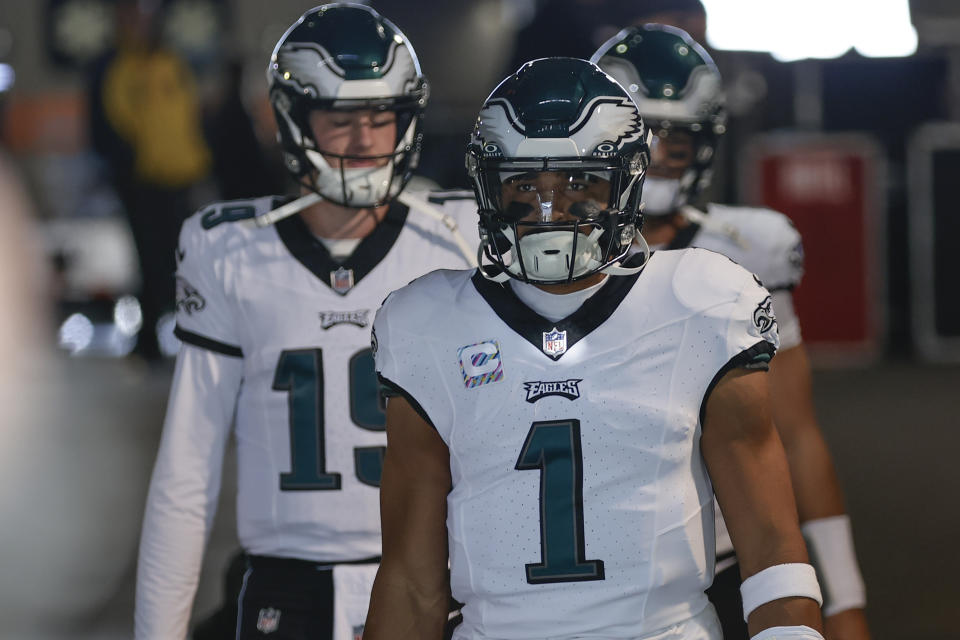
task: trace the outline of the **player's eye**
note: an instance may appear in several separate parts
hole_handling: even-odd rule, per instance
[[[380,128],[388,126],[395,124],[396,120],[395,116],[391,116],[373,120],[371,124],[372,128]]]
[[[506,178],[503,183],[504,187],[512,191],[523,193],[528,193],[536,191],[536,180],[529,174],[518,174]]]
[[[598,181],[596,177],[580,172],[579,172],[569,176],[566,182],[565,189],[568,191],[580,192],[589,189],[592,185]]]

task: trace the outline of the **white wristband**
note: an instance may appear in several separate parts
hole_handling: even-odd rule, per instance
[[[768,628],[751,637],[751,640],[823,640],[823,636],[815,630],[806,626],[778,626]]]
[[[848,609],[865,607],[866,601],[865,586],[856,559],[850,521],[847,514],[808,521],[801,525],[801,530],[806,541],[811,562],[816,568],[823,592],[823,615],[829,616]]]
[[[788,563],[768,567],[744,580],[740,588],[743,602],[744,620],[759,606],[778,599],[789,597],[805,597],[815,600],[818,605],[822,604],[822,597],[813,566],[803,563]]]

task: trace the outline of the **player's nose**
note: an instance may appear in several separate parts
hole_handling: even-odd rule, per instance
[[[351,145],[355,151],[361,151],[369,149],[373,144],[372,124],[369,119],[364,118],[356,120],[351,130]]]

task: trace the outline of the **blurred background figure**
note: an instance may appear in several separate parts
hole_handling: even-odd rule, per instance
[[[245,68],[240,58],[230,58],[223,66],[220,91],[207,108],[204,119],[206,137],[212,153],[213,175],[221,201],[256,197],[265,194],[283,192],[286,185],[279,155],[275,150],[265,149],[258,138],[255,124],[246,105],[243,93]]]
[[[118,0],[116,7],[116,47],[94,65],[89,94],[90,131],[93,148],[104,158],[113,186],[123,205],[137,249],[142,281],[141,307],[143,328],[139,334],[135,351],[149,362],[159,359],[161,354],[157,339],[158,324],[162,314],[172,311],[174,300],[174,251],[181,222],[201,203],[191,193],[210,173],[211,152],[203,136],[200,99],[196,80],[187,62],[160,41],[159,3],[146,0]]]
[[[622,30],[598,49],[592,59],[631,93],[652,133],[650,166],[644,187],[644,224],[641,232],[651,248],[678,249],[697,247],[719,252],[755,274],[770,292],[768,300],[777,319],[780,344],[769,371],[771,414],[787,455],[801,527],[823,591],[824,636],[829,640],[870,640],[864,614],[865,590],[855,553],[849,516],[845,512],[843,495],[812,404],[810,367],[791,293],[799,285],[804,269],[802,240],[787,216],[769,209],[706,203],[701,211],[691,204],[709,183],[718,140],[725,134],[727,117],[720,73],[709,54],[684,31],[671,26],[647,23]],[[717,508],[716,578],[708,593],[719,615],[726,640],[745,640],[749,637],[740,596],[741,567],[733,552],[733,543]]]
[[[24,391],[32,382],[38,361],[49,360],[50,283],[33,220],[35,214],[22,187],[19,176],[0,145],[0,217],[4,230],[0,237],[0,300],[4,301],[0,319],[0,352],[3,356],[0,368],[0,420],[2,439],[0,443],[0,468],[6,473],[22,454],[19,446],[24,436],[21,428],[31,408],[24,400]],[[5,503],[15,483],[0,481],[0,491]],[[2,480],[13,480],[3,475]]]

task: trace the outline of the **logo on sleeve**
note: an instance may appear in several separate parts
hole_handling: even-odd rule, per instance
[[[325,331],[339,324],[350,324],[362,328],[368,326],[369,310],[358,310],[354,311],[343,311],[319,312],[319,317],[321,322],[321,326]]]
[[[466,388],[475,388],[490,383],[498,382],[503,379],[502,358],[498,342],[494,340],[490,340],[461,347],[458,352],[460,368]]]
[[[580,397],[579,384],[583,379],[570,379],[565,381],[534,381],[524,382],[524,386],[527,392],[526,402],[530,403],[534,403],[543,398],[549,396],[559,396],[572,401]]]
[[[176,279],[176,310],[191,315],[195,312],[200,312],[205,308],[206,302],[203,296],[184,278],[178,276]]]
[[[543,344],[542,349],[545,354],[552,357],[560,356],[566,352],[567,348],[567,331],[559,331],[555,326],[551,331],[543,332]]]
[[[753,314],[753,321],[762,336],[771,330],[776,324],[775,316],[772,307],[772,303],[771,296],[767,296],[757,307]]]

